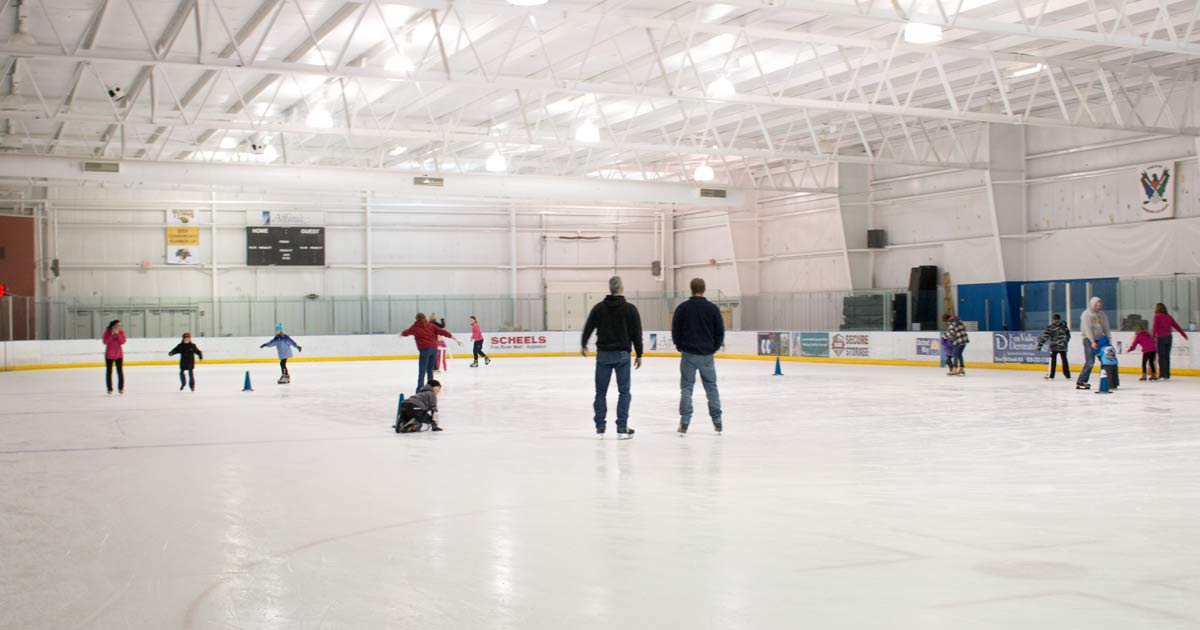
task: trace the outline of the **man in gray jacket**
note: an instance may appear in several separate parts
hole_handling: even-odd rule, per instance
[[[1086,390],[1091,388],[1088,381],[1095,362],[1098,348],[1098,342],[1101,337],[1110,337],[1111,333],[1108,321],[1102,310],[1103,304],[1099,297],[1093,297],[1089,302],[1089,308],[1081,314],[1080,329],[1083,341],[1085,356],[1085,362],[1076,385],[1076,389]]]

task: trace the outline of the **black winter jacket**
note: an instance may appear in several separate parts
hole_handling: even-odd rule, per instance
[[[642,326],[637,308],[627,302],[623,296],[610,295],[592,309],[587,319],[582,335],[582,346],[586,347],[593,332],[597,333],[597,351],[606,351],[629,352],[631,344],[638,358],[643,356]]]
[[[1052,321],[1038,341],[1038,347],[1039,349],[1048,342],[1050,352],[1063,352],[1067,351],[1071,337],[1071,332],[1066,322],[1060,319],[1056,321]]]
[[[194,369],[195,358],[203,359],[202,351],[193,343],[188,343],[179,343],[169,354],[169,356],[180,355],[180,370],[189,370]]]
[[[678,305],[674,313],[672,324],[672,339],[675,346],[682,352],[699,355],[712,355],[723,346],[725,333],[724,322],[718,307],[702,296],[695,296]]]

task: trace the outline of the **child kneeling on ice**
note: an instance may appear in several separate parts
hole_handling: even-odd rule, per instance
[[[398,433],[415,432],[422,430],[420,424],[431,424],[431,431],[442,431],[436,421],[435,415],[438,411],[437,402],[437,396],[441,388],[440,382],[432,379],[412,396],[405,399],[401,406],[400,417],[397,422]]]

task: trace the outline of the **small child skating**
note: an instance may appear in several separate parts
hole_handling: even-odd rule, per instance
[[[439,338],[437,341],[437,353],[435,361],[434,372],[437,373],[448,371],[448,356],[449,354],[448,347],[444,339]],[[431,313],[429,320],[433,325],[439,328],[446,329],[445,318],[439,320],[436,313]]]
[[[1157,339],[1147,331],[1143,325],[1137,325],[1135,329],[1136,333],[1133,343],[1128,347],[1128,352],[1133,352],[1135,348],[1140,346],[1142,350],[1142,374],[1139,381],[1155,381],[1159,380],[1157,365]],[[1147,367],[1149,367],[1149,379],[1147,376]]]
[[[1097,359],[1108,380],[1110,390],[1115,392],[1119,387],[1119,368],[1116,349],[1112,344],[1108,336],[1100,336],[1097,341]]]
[[[1062,375],[1070,381],[1070,369],[1067,357],[1067,351],[1071,337],[1070,330],[1065,321],[1062,320],[1059,314],[1053,314],[1051,322],[1039,339],[1037,347],[1039,352],[1044,345],[1048,344],[1048,348],[1051,354],[1049,374],[1043,378],[1052,381],[1055,377],[1057,359],[1061,356],[1062,364]]]
[[[940,336],[941,352],[948,370],[947,374],[948,376],[956,374],[956,364],[954,343],[948,332],[943,331]]]
[[[180,355],[179,366],[180,392],[187,386],[193,392],[195,388],[194,369],[196,359],[203,360],[202,352],[192,341],[190,332],[185,332],[182,336],[182,340],[174,349],[169,352],[169,356]]]
[[[396,427],[396,432],[400,433],[419,432],[422,424],[431,424],[431,431],[443,431],[438,425],[436,415],[438,411],[437,396],[441,389],[440,383],[436,380],[431,380],[421,388],[412,397],[406,398],[401,405],[400,416],[397,420]]]
[[[946,334],[952,339],[954,350],[954,367],[947,375],[965,376],[965,363],[963,357],[966,345],[970,343],[970,339],[965,324],[957,317],[949,313],[945,313],[942,318],[945,323],[946,329]]]
[[[483,344],[484,338],[482,334],[481,329],[475,316],[470,316],[470,322],[472,334],[473,348],[473,354],[474,360],[470,367],[474,368],[479,366],[479,359],[481,355],[484,359],[486,365],[490,364],[490,358],[483,351]]]
[[[293,347],[298,351],[302,351],[302,348],[289,336],[284,333],[282,324],[277,324],[275,328],[276,334],[270,341],[261,345],[260,348],[275,347],[277,351],[280,361],[281,375],[277,383],[282,384],[286,384],[290,383],[290,375],[287,366],[287,360],[293,356],[291,349]]]

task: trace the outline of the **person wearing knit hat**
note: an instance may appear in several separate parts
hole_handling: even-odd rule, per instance
[[[1082,336],[1085,356],[1085,363],[1076,383],[1076,389],[1085,390],[1091,387],[1088,381],[1096,359],[1100,339],[1110,337],[1111,333],[1108,320],[1103,310],[1103,303],[1100,297],[1093,297],[1089,302],[1089,308],[1081,314],[1080,331]]]
[[[260,348],[275,347],[280,361],[281,375],[277,383],[284,384],[290,383],[290,374],[287,367],[287,360],[293,356],[291,349],[293,347],[298,351],[302,351],[302,348],[289,336],[284,333],[282,324],[278,323],[275,328],[276,335],[269,341],[261,345]]]

